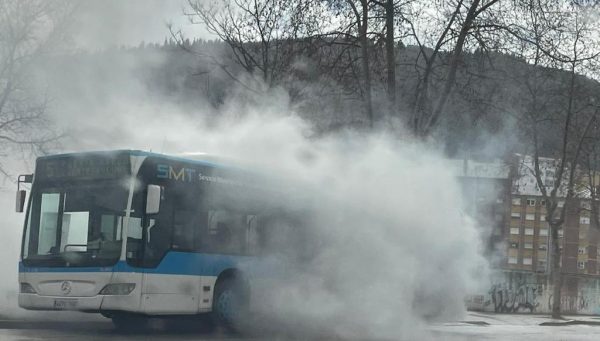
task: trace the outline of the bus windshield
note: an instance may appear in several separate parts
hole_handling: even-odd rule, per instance
[[[33,189],[24,239],[23,252],[23,261],[25,265],[44,266],[105,266],[114,264],[119,258],[121,251],[121,233],[127,206],[128,189],[123,181],[106,180],[102,181],[87,181],[47,183],[42,184]],[[138,218],[136,223],[140,224],[141,219]]]

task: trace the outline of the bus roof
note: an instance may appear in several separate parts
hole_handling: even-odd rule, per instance
[[[92,151],[84,152],[78,152],[55,154],[38,157],[38,159],[46,160],[65,157],[73,157],[93,155],[99,156],[104,155],[128,154],[135,156],[145,156],[165,159],[169,160],[216,167],[223,168],[237,168],[242,169],[233,162],[222,159],[213,155],[201,153],[183,153],[176,155],[170,155],[140,150],[119,149],[117,150]]]

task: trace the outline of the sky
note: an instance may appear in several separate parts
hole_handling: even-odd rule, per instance
[[[162,43],[170,34],[167,28],[168,23],[172,24],[175,30],[181,29],[186,37],[210,39],[210,34],[199,25],[192,25],[184,14],[184,10],[187,6],[187,0],[105,0],[101,1],[87,0],[78,0],[79,5],[74,15],[77,28],[72,34],[72,38],[77,47],[88,50],[97,50],[113,46],[128,45],[138,46],[141,41]]]

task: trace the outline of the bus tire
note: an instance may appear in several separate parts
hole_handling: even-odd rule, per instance
[[[247,293],[244,286],[240,281],[232,279],[225,279],[218,282],[215,288],[213,302],[212,314],[215,324],[225,327],[228,330],[234,332],[240,332],[244,321],[247,317],[248,301]]]
[[[127,332],[138,332],[147,330],[149,326],[149,317],[144,315],[139,314],[127,313],[113,313],[110,317],[114,326],[118,331]]]

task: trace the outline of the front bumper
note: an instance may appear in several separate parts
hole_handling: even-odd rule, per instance
[[[89,297],[84,297],[44,296],[37,294],[32,294],[20,293],[18,296],[19,307],[30,310],[68,310],[92,312],[109,311],[117,311],[140,312],[140,296],[132,294],[128,295],[100,295]]]

